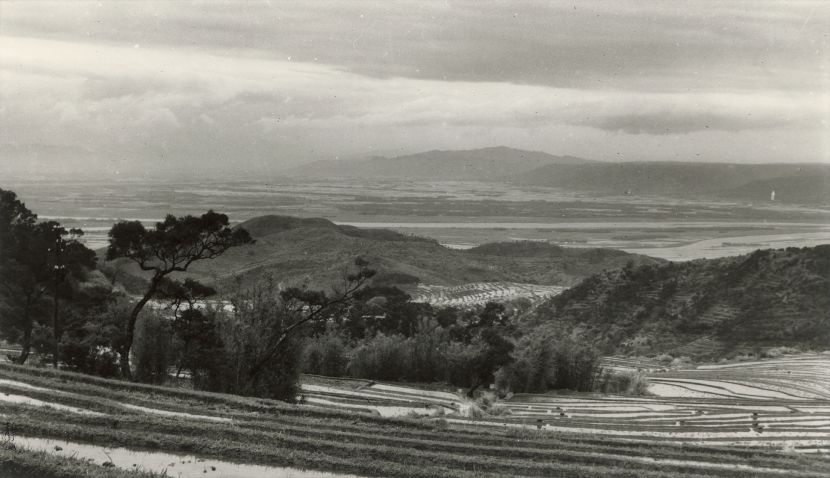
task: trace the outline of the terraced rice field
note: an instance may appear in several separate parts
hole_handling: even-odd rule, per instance
[[[681,444],[763,447],[806,453],[815,453],[830,456],[830,354],[815,354],[753,362],[703,366],[674,370],[665,369],[654,363],[619,358],[606,360],[608,367],[618,371],[639,370],[648,372],[650,397],[627,397],[584,394],[560,395],[516,395],[501,403],[509,412],[500,416],[475,420],[460,415],[467,403],[459,394],[420,391],[416,389],[355,381],[353,390],[307,385],[303,387],[310,400],[325,399],[325,406],[353,407],[372,411],[375,404],[396,402],[400,414],[443,415],[450,423],[461,426],[538,429],[561,433],[587,433],[622,440],[673,442]]]
[[[425,302],[437,306],[467,307],[484,304],[489,301],[503,301],[524,298],[535,300],[556,295],[562,292],[566,288],[561,286],[549,286],[533,284],[508,282],[483,282],[481,283],[471,283],[454,286],[419,285],[412,295],[412,302]]]
[[[471,404],[454,392],[353,380],[307,377],[299,406],[274,401],[119,382],[49,370],[0,364],[0,398],[16,397],[0,401],[0,419],[8,438],[0,449],[0,476],[15,462],[34,467],[57,459],[100,470],[105,460],[111,460],[105,476],[136,476],[126,469],[142,469],[174,476],[319,476],[300,469],[357,476],[460,477],[547,476],[578,477],[775,476],[819,477],[830,475],[830,460],[824,455],[791,451],[813,451],[828,446],[830,404],[826,398],[660,397],[613,397],[534,395],[515,396],[502,404],[510,410],[509,414],[477,419],[465,416]],[[675,371],[661,374],[670,380],[690,371]],[[755,412],[762,431],[750,430]],[[694,373],[723,373],[724,367]],[[67,453],[94,461],[69,460]],[[10,453],[9,443],[19,448]],[[824,356],[814,362],[826,364]]]

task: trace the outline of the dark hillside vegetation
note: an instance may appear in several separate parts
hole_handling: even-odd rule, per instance
[[[785,250],[760,250],[745,256],[658,265],[631,266],[594,275],[539,306],[532,317],[541,332],[578,337],[596,345],[606,354],[634,354],[669,353],[704,358],[716,358],[743,350],[784,345],[823,349],[830,346],[830,244],[809,248],[789,248]]]

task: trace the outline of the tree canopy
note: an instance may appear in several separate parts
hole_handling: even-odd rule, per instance
[[[14,359],[21,364],[27,360],[32,342],[32,333],[36,321],[45,319],[47,313],[44,300],[49,293],[55,301],[61,292],[66,277],[81,281],[87,271],[95,268],[96,254],[78,240],[84,233],[78,229],[66,229],[54,221],[38,222],[36,214],[31,211],[19,200],[14,192],[0,189],[0,306],[3,310],[0,326],[5,335],[20,343],[22,350],[21,355]],[[60,340],[59,325],[55,314],[53,341]]]
[[[140,221],[122,221],[114,224],[109,233],[109,246],[107,250],[107,259],[126,258],[138,265],[143,271],[153,272],[144,295],[134,306],[128,321],[124,343],[120,351],[122,374],[127,377],[131,377],[129,357],[138,315],[149,300],[159,292],[164,278],[174,272],[185,272],[191,264],[197,261],[218,257],[232,247],[254,242],[246,230],[238,227],[234,228],[230,227],[227,215],[210,211],[200,216],[189,215],[180,217],[169,215],[162,221],[156,223],[154,228],[148,230]]]

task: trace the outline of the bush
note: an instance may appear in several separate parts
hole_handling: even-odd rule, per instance
[[[627,372],[621,373],[607,372],[602,374],[602,377],[597,381],[596,390],[603,393],[610,394],[633,396],[640,396],[649,395],[648,389],[649,383],[645,375],[639,372]]]
[[[663,365],[669,365],[674,359],[673,355],[667,354],[661,354],[656,357],[656,361]]]
[[[387,336],[381,333],[367,341],[353,352],[352,358],[348,366],[350,375],[356,377],[377,380],[397,381],[404,380],[410,371],[409,356],[409,340],[402,336],[398,335]]]
[[[341,337],[333,333],[328,333],[322,336],[309,340],[306,344],[304,352],[303,371],[306,373],[337,377],[345,375],[348,362],[347,350]]]
[[[171,326],[168,319],[155,312],[151,312],[140,315],[136,328],[136,332],[132,350],[134,367],[134,377],[138,382],[157,384],[162,384],[167,378],[169,367],[172,361],[172,343],[171,339],[172,333]]]
[[[302,338],[295,334],[289,334],[283,342],[277,353],[269,356],[264,354],[269,342],[282,334],[288,319],[273,285],[269,283],[255,287],[237,300],[233,314],[217,313],[216,328],[221,347],[219,354],[222,360],[216,360],[210,373],[211,379],[204,384],[205,390],[295,402],[299,393],[299,376],[302,365]],[[261,367],[254,369],[261,362]]]
[[[514,352],[514,362],[497,373],[497,387],[502,394],[512,391],[519,393],[542,393],[551,389],[567,389],[575,391],[592,391],[601,387],[605,377],[600,362],[600,355],[595,348],[568,341],[556,341],[549,337],[542,336],[523,340]]]
[[[602,372],[599,353],[593,347],[567,342],[557,344],[554,360],[555,372],[554,389],[567,389],[577,391],[594,391],[595,380],[601,376]]]
[[[61,339],[61,358],[66,368],[73,371],[110,378],[120,375],[119,362],[120,355],[116,351],[116,345],[121,341],[124,334],[124,329],[130,310],[130,304],[125,300],[118,300],[109,304],[99,312],[87,315],[82,315],[74,313],[67,314],[66,319],[64,333]]]
[[[497,372],[496,381],[497,388],[502,394],[511,391],[519,393],[542,393],[554,387],[555,382],[554,343],[548,337],[539,337],[531,339],[525,339],[517,346],[514,355],[515,362]]]
[[[670,364],[673,367],[678,367],[690,364],[692,363],[692,359],[690,357],[686,356],[682,356],[673,359]]]
[[[758,355],[762,358],[777,358],[783,355],[788,355],[801,353],[798,348],[783,346],[781,347],[777,347],[771,348],[763,351]]]

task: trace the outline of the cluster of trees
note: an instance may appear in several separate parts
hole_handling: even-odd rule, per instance
[[[187,370],[197,388],[235,393],[294,399],[302,354],[302,336],[318,322],[343,314],[374,273],[363,260],[357,260],[354,272],[343,276],[343,283],[329,292],[313,291],[303,287],[277,288],[273,281],[266,281],[246,290],[238,287],[212,306],[206,300],[218,291],[191,279],[175,280],[174,275],[185,272],[194,262],[218,257],[230,248],[254,242],[246,230],[229,226],[228,216],[211,211],[199,216],[167,217],[148,230],[140,221],[121,221],[111,228],[105,262],[80,242],[82,230],[67,230],[54,221],[40,221],[13,192],[0,189],[0,332],[5,341],[19,345],[21,352],[10,359],[21,364],[28,362],[31,351],[36,352],[39,361],[80,372],[157,383],[169,380],[173,364],[176,376]],[[116,282],[123,263],[131,263],[147,278],[140,296],[131,296]]]
[[[188,377],[195,389],[294,400],[298,394],[298,380],[302,371],[333,376],[348,376],[391,381],[444,382],[467,388],[469,395],[497,380],[502,389],[533,392],[554,388],[596,389],[599,361],[595,350],[547,337],[532,337],[516,323],[514,309],[493,302],[473,309],[439,308],[413,302],[402,290],[382,284],[366,261],[357,257],[352,270],[332,290],[318,291],[302,287],[282,287],[268,277],[250,287],[243,287],[240,280],[220,291],[191,279],[177,280],[195,262],[215,258],[232,248],[254,242],[246,230],[230,226],[227,216],[211,211],[199,216],[167,217],[150,229],[137,221],[122,221],[111,227],[106,257],[100,259],[80,242],[82,230],[66,230],[55,221],[41,221],[10,191],[0,190],[0,332],[6,341],[20,345],[22,351],[12,360],[25,364],[33,350],[41,361],[76,371],[153,383]],[[130,266],[145,278],[140,295],[130,295],[118,283],[120,268]]]
[[[63,334],[63,322],[60,315],[61,301],[67,301],[73,304],[73,310],[94,307],[98,291],[81,285],[89,279],[90,272],[95,268],[95,253],[79,242],[82,231],[75,229],[67,230],[55,221],[38,221],[37,216],[20,201],[14,192],[0,189],[0,331],[7,340],[19,344],[21,348],[20,355],[9,357],[12,361],[22,364],[27,361],[33,347],[51,353],[53,364],[57,364],[59,355],[58,338]]]

